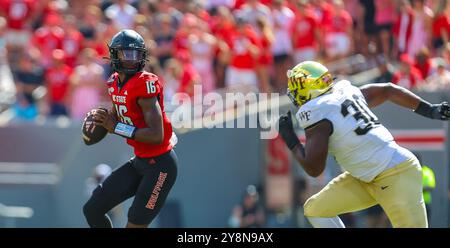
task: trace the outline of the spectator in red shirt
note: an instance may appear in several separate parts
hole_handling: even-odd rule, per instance
[[[304,61],[309,60],[314,60],[318,57],[320,34],[319,22],[317,16],[310,10],[308,0],[298,0],[296,7],[295,18],[291,25],[292,41],[293,46],[294,50],[294,64]]]
[[[46,71],[45,76],[45,83],[47,87],[48,91],[48,97],[50,109],[50,116],[68,115],[67,105],[69,99],[68,95],[69,79],[72,73],[72,68],[71,68],[65,64],[65,55],[63,50],[59,49],[53,50],[51,55],[52,61],[52,66]]]
[[[420,72],[423,79],[425,79],[431,74],[433,67],[433,63],[431,57],[430,58],[430,53],[428,48],[424,47],[425,48],[422,48],[416,56],[415,61],[414,67],[416,67]]]
[[[201,80],[198,73],[195,69],[191,62],[191,59],[188,51],[179,50],[175,57],[178,62],[178,66],[183,69],[180,72],[180,74],[176,75],[179,80],[180,85],[177,91],[177,92],[186,93],[191,97],[195,96],[194,95],[194,86],[195,84],[199,84],[200,80]]]
[[[414,16],[414,13],[411,6],[409,0],[400,0],[399,5],[400,13],[398,13],[396,22],[395,23],[393,29],[394,38],[393,55],[392,57],[397,58],[401,54],[406,53],[410,44],[410,41]]]
[[[273,31],[267,20],[263,16],[259,16],[256,21],[259,38],[261,42],[261,50],[258,61],[257,71],[258,75],[258,79],[260,83],[260,87],[262,92],[268,93],[272,92],[270,82],[271,77],[270,73],[273,62],[272,52],[271,48],[273,43],[275,39]]]
[[[326,37],[326,31],[331,24],[333,16],[333,7],[330,0],[309,0],[311,4],[311,9],[317,18],[320,37]],[[325,50],[325,40],[326,39],[322,38],[317,40],[319,44],[319,51],[321,56],[324,54]]]
[[[52,54],[53,50],[57,49],[61,49],[65,33],[61,26],[61,17],[55,14],[51,14],[46,17],[44,22],[44,26],[41,27],[34,32],[33,43],[41,52],[42,56],[42,60],[43,66],[47,68],[51,62]]]
[[[82,34],[78,30],[76,23],[76,17],[71,15],[66,15],[65,20],[62,25],[64,29],[65,33],[62,43],[62,48],[65,52],[66,64],[74,68],[77,62],[77,58],[84,45],[84,38]]]
[[[227,68],[225,82],[226,86],[230,88],[230,90],[234,90],[239,87],[243,91],[258,91],[258,80],[257,75],[255,72],[258,60],[261,50],[261,44],[254,30],[242,16],[238,16],[236,19],[236,29],[233,35],[231,50],[231,61],[229,67]]]
[[[223,6],[217,7],[217,15],[212,17],[211,26],[211,30],[212,34],[216,37],[219,43],[215,54],[214,68],[216,79],[216,88],[223,88],[225,85],[225,70],[229,62],[230,58],[230,54],[229,50],[232,45],[233,41],[232,39],[234,31],[234,17],[228,8]]]
[[[342,0],[334,0],[333,3],[332,16],[330,24],[326,27],[325,38],[325,51],[328,59],[332,61],[338,59],[348,56],[350,54],[352,46],[352,19],[349,13],[345,9]]]
[[[317,17],[322,28],[326,28],[327,26],[331,24],[331,20],[333,15],[333,10],[332,1],[322,0],[310,0],[311,4],[312,4],[312,8],[314,12]]]
[[[400,69],[394,74],[392,82],[398,85],[408,89],[412,89],[417,87],[421,85],[423,79],[419,70],[413,66],[413,62],[414,63],[408,54],[402,54],[400,57]]]
[[[8,31],[6,34],[6,38],[7,44],[13,47],[23,47],[28,44],[31,34],[31,23],[33,15],[32,14],[36,4],[36,0],[4,0],[0,2],[0,14],[3,13],[6,18],[7,22]]]
[[[438,8],[438,13],[437,11],[436,16],[433,21],[433,26],[432,30],[433,38],[433,48],[436,49],[440,49],[444,47],[444,45],[449,43],[450,41],[450,1],[442,1],[440,2],[444,4]]]

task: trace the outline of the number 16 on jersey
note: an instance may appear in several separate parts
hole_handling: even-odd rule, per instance
[[[124,105],[113,104],[119,117],[121,122],[126,124],[134,126],[132,121],[130,117],[125,116],[125,115],[128,111],[126,106]]]

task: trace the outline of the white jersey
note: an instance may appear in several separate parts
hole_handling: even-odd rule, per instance
[[[378,119],[368,107],[362,92],[348,81],[343,80],[337,82],[329,92],[319,97],[313,99],[302,105],[296,115],[301,127],[305,129],[312,127],[320,121],[327,120],[332,123],[333,129],[329,142],[329,151],[340,165],[353,176],[363,181],[368,182],[372,181],[376,176],[386,169],[394,166],[414,156],[412,153],[396,144],[390,132],[382,125],[378,121]]]

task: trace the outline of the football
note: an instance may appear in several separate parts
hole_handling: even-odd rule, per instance
[[[85,118],[83,122],[82,129],[82,136],[83,140],[86,145],[91,145],[95,144],[99,142],[105,137],[108,132],[107,131],[104,127],[97,125],[94,123],[92,111],[90,111]]]

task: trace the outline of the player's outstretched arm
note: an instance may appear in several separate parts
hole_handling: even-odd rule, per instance
[[[287,113],[289,114],[280,116],[279,125],[279,132],[285,142],[291,151],[294,157],[304,169],[308,175],[315,177],[319,176],[323,171],[325,167],[328,150],[328,145],[329,137],[332,132],[332,126],[330,122],[326,121],[321,121],[309,128],[305,129],[306,141],[305,147],[302,145],[294,131],[290,112]]]
[[[368,84],[361,87],[360,89],[364,96],[366,100],[369,107],[375,107],[387,101],[390,101],[394,103],[403,107],[411,109],[418,114],[431,119],[448,120],[450,119],[450,106],[447,102],[443,102],[439,104],[431,104],[421,98],[412,92],[404,88],[391,83],[384,83],[380,84]]]

